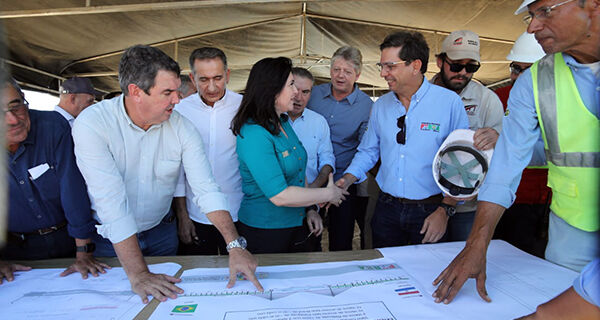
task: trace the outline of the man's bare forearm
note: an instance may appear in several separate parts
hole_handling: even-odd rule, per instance
[[[314,188],[318,188],[323,186],[327,183],[329,174],[333,172],[333,168],[329,165],[324,165],[326,166],[323,166],[318,175],[315,179],[309,186],[309,187]]]
[[[137,236],[135,234],[120,242],[113,244],[115,251],[121,264],[129,278],[143,272],[150,272],[145,261],[137,240]]]
[[[178,219],[180,219],[188,217],[188,215],[186,203],[186,198],[184,197],[174,197],[173,200],[173,208],[175,212]]]
[[[223,237],[226,243],[228,243],[238,238],[239,236],[229,212],[222,210],[219,210],[208,213],[207,216],[211,222],[219,231]]]
[[[472,246],[477,246],[487,248],[492,237],[497,224],[506,208],[494,203],[485,201],[478,201],[477,209],[471,232],[467,240],[466,245],[467,247]]]

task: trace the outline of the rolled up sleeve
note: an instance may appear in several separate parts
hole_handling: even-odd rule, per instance
[[[99,234],[114,243],[120,242],[138,232],[134,216],[128,211],[125,184],[122,177],[110,152],[107,138],[101,131],[89,125],[87,121],[93,121],[91,112],[86,115],[82,114],[75,122],[72,133],[75,145],[75,154],[78,167],[88,186],[88,193],[92,203],[92,207],[95,211],[101,225],[96,226]]]

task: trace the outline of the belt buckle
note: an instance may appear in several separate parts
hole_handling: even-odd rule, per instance
[[[44,235],[49,234],[58,230],[59,229],[55,226],[53,226],[43,230],[45,229],[42,229],[38,230],[39,235]]]

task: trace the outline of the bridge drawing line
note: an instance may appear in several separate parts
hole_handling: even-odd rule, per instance
[[[13,304],[18,301],[25,298],[43,297],[56,296],[64,296],[80,294],[97,294],[109,296],[134,296],[135,294],[134,292],[129,290],[117,291],[105,291],[86,289],[71,289],[73,290],[49,291],[39,291],[29,292],[11,302]]]
[[[344,283],[325,285],[306,286],[271,289],[263,292],[257,291],[218,291],[196,292],[187,292],[179,296],[190,297],[214,297],[237,296],[254,296],[270,300],[276,300],[298,293],[308,293],[317,294],[334,297],[352,288],[356,287],[371,286],[389,282],[404,281],[410,280],[409,278],[400,276],[369,280],[362,280]]]

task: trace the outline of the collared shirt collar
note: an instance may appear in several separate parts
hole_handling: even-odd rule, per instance
[[[212,107],[206,104],[202,98],[199,93],[194,94],[197,100],[199,100],[199,103],[201,107],[212,109],[219,106],[224,105],[228,104],[227,103],[228,91],[229,91],[226,87],[223,97],[219,100],[215,102],[214,106],[212,106]]]
[[[148,128],[148,130],[144,130],[133,122],[127,113],[124,102],[125,96],[124,98],[124,94],[122,94],[119,98],[119,111],[120,109],[122,115],[126,120],[130,127],[143,132],[147,132],[152,129],[157,127],[161,127],[163,123],[153,125]]]
[[[72,123],[75,118],[68,112],[58,105],[56,106],[55,106],[54,110],[60,114],[72,125]]]
[[[355,102],[358,96],[358,93],[359,89],[355,82],[355,84],[352,93],[351,93],[343,99],[341,100],[347,99],[351,106]],[[332,86],[330,82],[328,85],[327,83],[328,88],[327,93],[322,97],[325,98],[330,97],[335,100],[336,100],[333,95],[332,92]]]
[[[423,80],[419,88],[411,98],[411,102],[414,101],[417,103],[420,102],[427,92],[432,84],[428,81],[426,77],[423,75]],[[393,91],[393,96],[395,100],[396,101],[401,104],[402,104],[398,98],[396,93],[394,92]],[[416,104],[411,103],[411,110]]]

